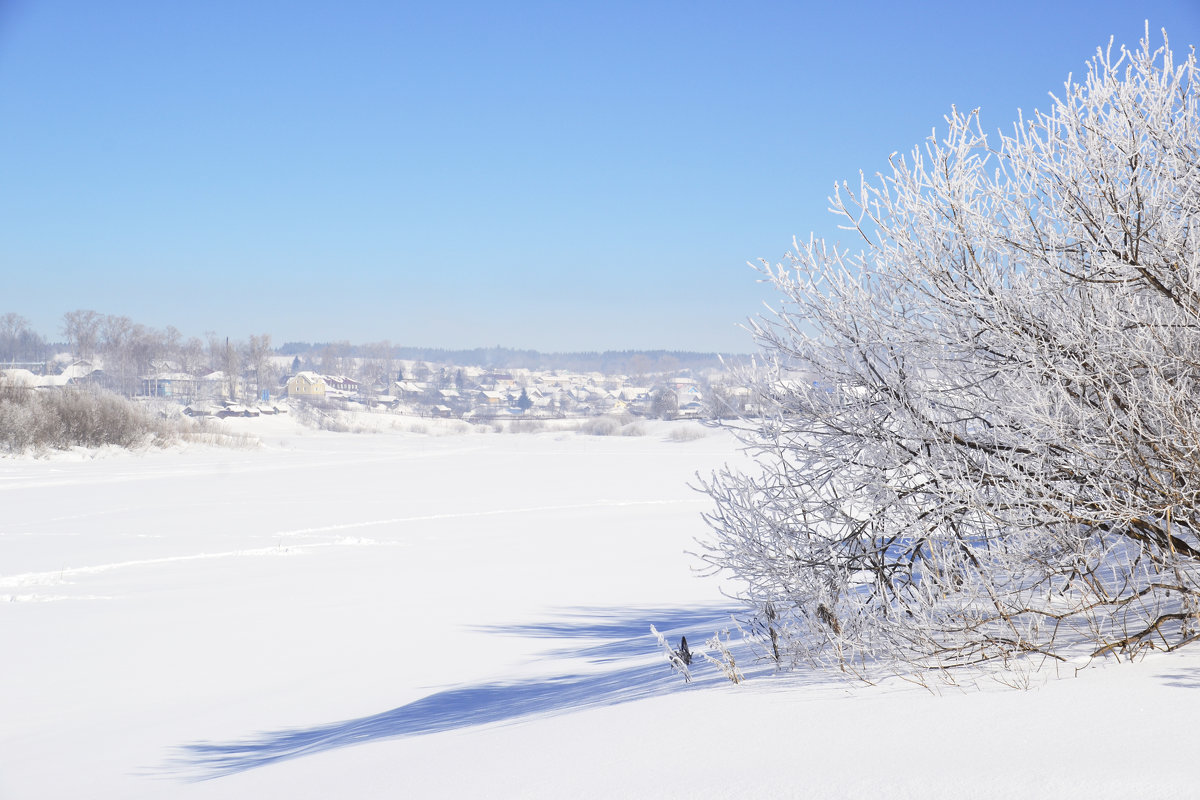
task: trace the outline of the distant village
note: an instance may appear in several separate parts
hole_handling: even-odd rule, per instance
[[[478,367],[446,365],[433,367],[419,363],[398,371],[395,380],[363,382],[344,375],[328,375],[306,370],[288,376],[282,383],[283,394],[291,399],[315,402],[355,403],[421,416],[477,420],[517,415],[529,418],[559,418],[622,414],[666,418],[704,418],[718,415],[712,407],[713,393],[725,400],[748,396],[748,391],[713,382],[714,377],[679,374],[653,376],[653,381],[639,381],[629,376],[520,369],[492,370]]]
[[[403,348],[384,342],[367,344],[295,342],[272,348],[270,335],[251,336],[239,342],[214,335],[186,338],[172,327],[158,331],[122,316],[79,309],[61,317],[65,342],[51,343],[15,312],[0,314],[0,378],[5,385],[44,392],[86,385],[195,417],[252,416],[287,413],[302,403],[307,408],[338,408],[471,421],[522,417],[526,419],[627,415],[674,419],[704,419],[741,414],[748,406],[750,394],[719,355],[660,350],[565,354],[495,348],[456,351]]]
[[[69,386],[92,386],[165,407],[178,404],[180,413],[195,417],[255,416],[287,413],[301,403],[316,407],[374,410],[387,413],[472,421],[507,419],[553,419],[624,414],[662,419],[710,419],[744,412],[750,391],[731,382],[730,374],[711,368],[635,375],[574,372],[563,369],[496,368],[346,356],[335,361],[341,372],[327,372],[301,357],[264,353],[254,359],[225,359],[236,371],[187,369],[180,362],[167,359],[147,361],[143,372],[127,360],[101,356],[83,358],[60,353],[40,362],[10,362],[0,373],[6,384],[50,392]]]

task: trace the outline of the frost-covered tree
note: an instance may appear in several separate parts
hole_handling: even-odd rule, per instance
[[[203,342],[197,337],[191,337],[180,346],[179,353],[180,364],[184,372],[193,375],[202,374],[207,366],[207,359]]]
[[[29,323],[26,318],[14,312],[7,312],[0,316],[0,359],[11,361],[16,359],[17,344],[22,334],[28,330]]]
[[[948,114],[945,128],[907,156],[893,157],[889,174],[838,187],[831,204],[859,241],[853,251],[811,240],[762,272],[780,293],[776,313],[753,323],[762,356],[754,374],[756,416],[739,427],[760,469],[746,473],[725,469],[703,485],[715,501],[705,559],[736,576],[780,662],[814,661],[866,672],[956,666],[1028,653],[1056,659],[1176,648],[1200,636],[1200,219],[1200,120],[1195,56],[1176,62],[1168,46],[1152,47],[1148,34],[1137,51],[1100,49],[1080,82],[1069,79],[1046,111],[1019,120],[1008,133],[986,135],[975,112]]]
[[[38,361],[46,357],[48,348],[42,337],[31,329],[26,318],[14,312],[7,312],[0,316],[0,361],[8,363]]]
[[[122,315],[104,315],[101,319],[99,329],[99,352],[103,357],[107,383],[113,391],[128,396],[132,395],[137,381],[137,368],[132,346],[135,325],[130,318]]]
[[[664,419],[673,419],[677,415],[679,408],[678,396],[673,385],[669,384],[660,384],[651,392],[651,413],[653,417]]]
[[[255,391],[255,398],[259,398],[264,390],[270,390],[274,385],[276,379],[274,366],[271,361],[271,338],[269,334],[251,335],[242,347],[242,363],[254,375]]]
[[[243,354],[245,347],[242,343],[231,344],[227,336],[223,350],[219,352],[220,362],[220,371],[224,373],[226,382],[226,390],[228,399],[235,401],[240,400],[240,376],[243,364]]]
[[[100,333],[102,318],[98,312],[88,309],[80,309],[64,314],[62,328],[72,352],[76,357],[86,359],[94,357]]]

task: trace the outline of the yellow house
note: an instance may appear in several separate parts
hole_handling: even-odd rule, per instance
[[[287,381],[287,392],[289,397],[295,397],[324,398],[326,391],[326,383],[320,375],[311,371],[301,371]]]

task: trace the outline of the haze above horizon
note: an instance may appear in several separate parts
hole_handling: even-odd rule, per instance
[[[753,342],[738,325],[772,299],[745,262],[762,257],[773,261],[810,233],[850,241],[825,209],[833,184],[885,168],[889,154],[916,146],[951,107],[979,108],[990,131],[1040,106],[1110,38],[1134,47],[1148,18],[1153,40],[1164,27],[1178,55],[1200,39],[1200,8],[1192,2],[1022,2],[970,8],[943,0],[908,9],[898,4],[545,3],[225,2],[181,3],[0,2],[0,312],[16,311],[52,340],[66,311],[89,308],[193,335],[270,333],[274,341],[372,341],[455,349],[500,345],[551,352],[653,349],[747,353]]]

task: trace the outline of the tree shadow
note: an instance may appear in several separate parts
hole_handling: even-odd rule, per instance
[[[567,645],[547,652],[541,658],[583,659],[599,668],[525,680],[483,682],[449,688],[396,708],[374,715],[310,727],[272,731],[229,742],[195,742],[181,746],[166,769],[190,781],[211,779],[291,759],[388,738],[422,735],[622,703],[724,680],[717,674],[703,676],[688,684],[655,654],[662,650],[648,628],[652,623],[673,641],[684,634],[699,639],[729,625],[731,609],[711,607],[706,609],[573,609],[557,620],[533,624],[479,628],[484,632],[568,641],[603,640],[579,647]]]
[[[715,630],[729,628],[732,616],[743,609],[739,607],[704,607],[696,609],[665,610],[661,608],[644,608],[624,609],[617,616],[609,609],[583,608],[567,610],[559,620],[525,625],[489,626],[475,629],[481,632],[565,641],[591,639],[604,641],[586,645],[572,644],[547,651],[543,656],[565,658],[585,658],[594,663],[606,663],[610,661],[644,655],[658,650],[656,641],[649,631],[651,623],[669,639],[676,640],[680,636],[711,636]]]
[[[1163,673],[1158,676],[1165,685],[1180,688],[1193,689],[1200,688],[1200,669],[1167,673]]]

